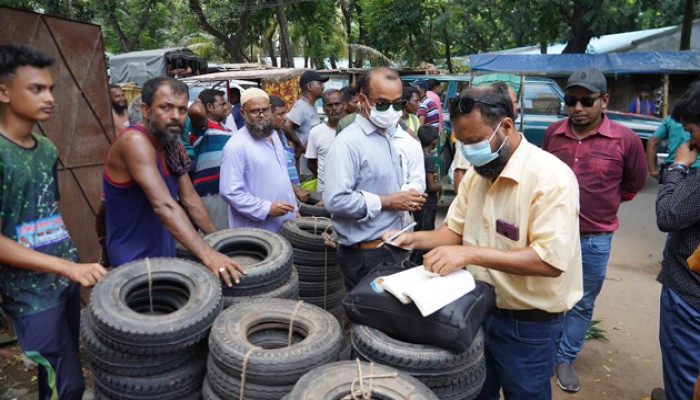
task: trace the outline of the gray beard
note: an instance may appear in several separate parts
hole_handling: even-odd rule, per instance
[[[502,171],[505,167],[510,158],[512,152],[511,151],[512,148],[509,142],[506,142],[501,149],[497,158],[486,164],[480,167],[474,166],[476,173],[485,178],[490,179],[494,179],[499,176]]]
[[[257,120],[253,122],[245,121],[245,125],[251,135],[254,139],[259,140],[264,139],[270,137],[273,132],[272,119],[265,119],[261,120]]]
[[[179,132],[175,134],[168,132],[165,128],[160,125],[154,120],[150,120],[148,123],[148,128],[154,135],[157,138],[162,142],[164,146],[170,145],[174,142],[179,142],[182,131],[182,126],[178,124],[179,128]]]

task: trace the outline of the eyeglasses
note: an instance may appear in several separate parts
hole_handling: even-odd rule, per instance
[[[399,111],[403,110],[404,106],[405,106],[406,102],[405,100],[399,100],[401,101],[391,102],[379,101],[375,102],[375,104],[376,110],[382,112],[388,110],[391,105],[395,111]]]
[[[587,108],[592,106],[598,99],[602,98],[603,94],[596,97],[589,96],[577,97],[569,95],[565,95],[564,99],[565,105],[571,107],[575,107],[578,102],[580,102],[582,106]]]
[[[468,114],[472,111],[476,103],[484,104],[493,107],[500,107],[499,105],[492,103],[466,97],[461,98],[454,97],[450,101],[452,107],[456,107],[461,115]]]
[[[267,115],[271,113],[271,107],[266,107],[268,108],[261,108],[249,110],[244,111],[252,116],[254,116]]]

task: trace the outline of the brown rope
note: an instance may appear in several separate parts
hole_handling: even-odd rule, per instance
[[[293,330],[294,323],[295,321],[296,315],[302,304],[304,303],[303,300],[299,300],[301,301],[298,301],[291,315],[290,320],[288,331],[288,346],[291,346],[292,342]]]
[[[327,311],[328,287],[328,248],[331,247],[335,249],[338,247],[338,239],[331,236],[329,232],[332,227],[332,222],[329,218],[325,217],[321,217],[313,216],[314,224],[314,234],[316,234],[319,220],[327,220],[328,224],[324,230],[321,234],[324,242],[324,281],[323,304],[323,309]]]
[[[147,256],[146,261],[147,270],[148,278],[148,290],[149,300],[150,314],[154,314],[153,304],[152,289],[152,278],[150,264],[150,260]]]
[[[246,381],[246,376],[248,360],[251,355],[253,351],[260,349],[259,347],[255,346],[253,346],[245,355],[243,360],[241,376],[241,382],[239,396],[239,400],[244,400],[244,389]]]
[[[358,367],[358,377],[352,381],[349,394],[341,398],[340,400],[370,400],[372,393],[372,384],[374,379],[397,378],[399,373],[395,372],[375,375],[373,373],[373,367],[374,363],[370,361],[370,368],[369,375],[363,377],[361,363],[359,359],[355,359]],[[364,380],[368,378],[368,387],[366,391],[364,388]],[[354,388],[358,382],[360,386],[359,389]]]

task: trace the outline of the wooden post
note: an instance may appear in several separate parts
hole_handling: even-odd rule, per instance
[[[668,114],[668,107],[669,87],[669,83],[670,79],[668,74],[665,74],[663,80],[663,98],[662,113],[662,117],[665,118]]]

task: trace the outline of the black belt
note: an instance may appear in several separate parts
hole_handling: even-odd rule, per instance
[[[513,310],[494,307],[491,309],[491,313],[499,317],[527,321],[550,321],[558,318],[564,313],[552,313],[537,309],[523,310]]]
[[[586,233],[580,233],[580,236],[596,236],[603,235],[611,233],[612,232],[588,232]]]

